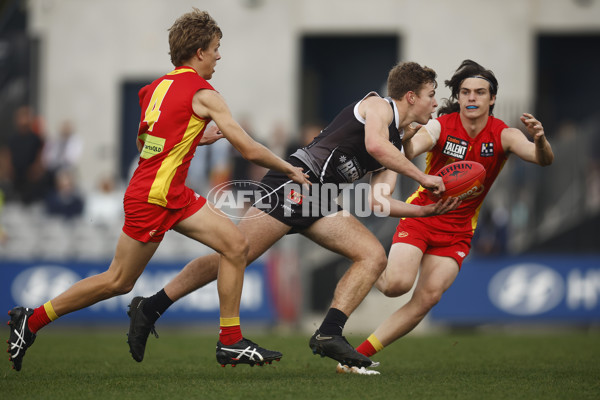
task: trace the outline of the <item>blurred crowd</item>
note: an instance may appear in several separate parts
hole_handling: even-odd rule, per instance
[[[123,217],[122,196],[128,180],[107,174],[96,182],[92,191],[83,191],[79,184],[80,164],[85,142],[71,120],[62,121],[53,134],[49,134],[42,118],[27,105],[15,110],[11,132],[5,132],[0,139],[0,252],[6,257],[11,248],[5,245],[11,241],[11,229],[19,229],[19,224],[8,229],[3,221],[7,219],[14,221],[5,215],[8,207],[14,205],[27,214],[39,214],[41,218],[56,220],[68,224],[83,224],[119,232]],[[600,135],[591,133],[596,125],[593,121],[579,126],[566,120],[555,132],[546,132],[557,155],[555,165],[541,172],[524,163],[510,160],[507,167],[511,171],[497,182],[481,210],[478,226],[473,242],[473,254],[481,256],[495,256],[515,252],[514,244],[521,240],[524,245],[535,236],[532,232],[542,224],[552,227],[560,225],[565,218],[576,220],[600,211]],[[215,186],[231,180],[249,180],[260,181],[266,170],[243,159],[225,139],[211,145],[198,147],[190,167],[187,185],[204,196]],[[282,122],[274,125],[266,135],[263,144],[284,158],[311,141],[324,126],[318,123],[305,124],[297,133]],[[239,122],[250,135],[257,137],[249,117],[241,116]],[[137,164],[137,159],[131,164],[130,176]],[[15,232],[13,240],[22,236]],[[405,198],[409,193],[399,193]],[[565,209],[571,210],[570,214],[565,214]]]
[[[11,211],[19,210],[25,214],[39,214],[50,219],[55,218],[64,222],[84,219],[94,224],[105,224],[115,221],[120,222],[122,218],[122,197],[117,179],[108,175],[101,179],[94,190],[87,194],[81,190],[79,182],[80,164],[84,143],[83,138],[77,133],[76,128],[70,120],[61,121],[54,136],[49,133],[42,117],[36,114],[30,106],[21,106],[15,111],[10,130],[2,135],[0,146],[0,246],[20,236],[14,232],[18,226],[7,229],[3,223],[7,216],[3,215],[8,207],[15,206]],[[36,228],[44,229],[43,225]]]
[[[30,231],[24,224],[37,225],[37,231],[49,230],[51,226],[63,226],[83,225],[100,229],[94,236],[104,235],[109,229],[119,232],[123,219],[122,200],[128,177],[124,179],[107,174],[102,176],[91,191],[84,191],[80,184],[81,162],[85,141],[71,120],[62,121],[55,132],[48,132],[43,119],[30,106],[20,106],[16,111],[11,125],[0,137],[0,254],[1,258],[12,257],[8,253],[16,248],[29,248],[23,243],[14,243],[29,235],[19,231],[30,232],[29,236],[38,236],[36,232]],[[211,145],[198,147],[190,167],[187,184],[197,192],[205,196],[215,185],[232,180],[260,180],[266,170],[243,159],[225,139]],[[277,123],[266,136],[268,140],[264,144],[280,156],[285,157],[308,142],[319,133],[322,127],[317,124],[309,124],[299,133],[292,132],[282,123]],[[241,117],[240,122],[248,133],[254,136],[254,130],[248,117]],[[137,157],[129,168],[129,178],[137,165]],[[7,214],[21,213],[23,217]],[[41,240],[49,235],[40,235]],[[29,237],[34,242],[36,237]]]
[[[14,118],[14,130],[8,137],[6,144],[0,148],[2,162],[0,166],[0,187],[7,202],[15,201],[27,205],[42,201],[49,215],[58,215],[69,218],[81,215],[83,211],[84,199],[77,186],[77,170],[83,146],[81,138],[75,134],[74,128],[70,121],[63,121],[55,138],[51,139],[47,136],[42,118],[35,115],[30,107],[24,106],[17,109]]]

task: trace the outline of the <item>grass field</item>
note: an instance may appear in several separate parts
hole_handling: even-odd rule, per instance
[[[214,352],[216,336],[192,331],[162,330],[160,339],[150,338],[145,360],[138,364],[129,355],[124,332],[111,331],[75,330],[68,331],[48,328],[39,335],[34,346],[29,349],[20,372],[12,371],[7,360],[2,368],[0,394],[5,399],[314,399],[600,399],[600,336],[598,332],[578,333],[509,335],[491,334],[449,334],[430,336],[409,336],[389,347],[374,358],[382,363],[379,376],[336,375],[334,360],[313,356],[307,345],[308,336],[247,335],[254,341],[285,353],[282,361],[269,366],[251,368],[246,365],[223,368],[216,363]],[[351,344],[358,345],[363,337],[348,337]]]

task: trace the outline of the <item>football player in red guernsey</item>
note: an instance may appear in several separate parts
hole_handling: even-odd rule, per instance
[[[480,162],[486,168],[485,189],[469,198],[465,198],[457,209],[446,214],[433,216],[426,219],[406,218],[399,222],[389,254],[387,266],[375,286],[388,297],[395,297],[408,293],[419,276],[412,298],[406,304],[391,315],[358,347],[357,351],[369,357],[408,333],[417,326],[455,280],[465,257],[469,254],[471,241],[482,202],[510,154],[514,154],[523,160],[543,166],[551,165],[554,157],[551,147],[545,136],[542,124],[532,114],[524,113],[520,118],[529,134],[533,139],[533,143],[518,129],[509,127],[502,121],[492,116],[498,85],[493,72],[470,60],[464,60],[446,85],[451,89],[451,97],[438,111],[439,117],[405,135],[403,142],[406,156],[411,159],[427,151],[425,172],[433,174],[446,164],[462,160]],[[421,205],[432,203],[424,189],[420,187],[406,202]],[[391,171],[384,171],[378,178],[380,183],[388,183],[390,189],[394,187],[396,178]],[[338,364],[337,372],[373,374],[377,371],[345,367]]]
[[[244,271],[247,263],[248,243],[246,237],[227,216],[185,185],[190,162],[198,145],[205,145],[224,137],[248,160],[267,168],[279,171],[295,182],[304,185],[310,184],[301,168],[294,167],[251,138],[233,118],[224,99],[208,82],[220,57],[219,49],[222,31],[208,13],[195,9],[177,19],[169,31],[170,56],[175,69],[142,89],[140,93],[141,116],[137,141],[140,157],[138,165],[126,191],[124,200],[125,222],[113,259],[107,271],[80,281],[58,296],[35,309],[16,307],[9,312],[11,316],[9,346],[10,359],[15,369],[20,371],[25,350],[34,343],[37,331],[57,318],[109,298],[129,292],[157,249],[166,231],[172,229],[212,248],[219,254],[219,270],[217,287],[219,292],[221,324],[219,342],[226,357],[218,362],[229,364],[233,358],[236,363],[262,364],[281,358],[281,353],[264,349],[242,337],[239,320],[239,311]],[[129,315],[133,322],[128,337],[144,334],[138,331],[140,326],[152,326],[158,315],[144,313],[145,304],[142,298],[135,298],[130,307]],[[170,303],[168,297],[164,294],[154,299],[153,309],[166,309]],[[140,362],[144,354],[131,347],[132,357]],[[215,122],[220,132],[213,128],[205,131],[211,120]]]

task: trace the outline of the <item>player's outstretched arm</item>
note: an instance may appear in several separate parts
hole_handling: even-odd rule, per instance
[[[528,133],[533,139],[533,142],[529,141],[525,135],[518,129],[514,128],[507,128],[502,131],[502,144],[505,151],[512,152],[523,160],[537,164],[541,166],[551,165],[554,159],[554,155],[550,144],[546,138],[542,123],[535,118],[532,114],[524,113],[520,118],[525,126]]]
[[[303,173],[301,168],[295,167],[283,160],[261,144],[252,139],[234,119],[223,97],[218,93],[212,90],[200,90],[194,95],[193,104],[194,111],[198,116],[210,118],[216,123],[220,131],[223,135],[245,159],[263,167],[279,171],[284,173],[295,182],[301,184],[310,185],[306,174]]]

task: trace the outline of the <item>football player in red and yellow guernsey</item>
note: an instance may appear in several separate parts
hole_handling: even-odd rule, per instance
[[[513,154],[526,161],[543,166],[551,165],[554,157],[551,147],[545,136],[542,124],[530,114],[523,113],[521,120],[532,139],[532,143],[518,128],[511,128],[492,114],[498,88],[498,82],[493,73],[472,60],[464,60],[446,85],[451,89],[451,97],[438,112],[439,117],[405,135],[403,142],[406,156],[411,159],[427,151],[425,172],[433,174],[447,164],[462,160],[479,162],[486,168],[486,175],[483,189],[464,199],[456,210],[425,219],[411,218],[400,219],[389,254],[387,267],[376,282],[376,287],[388,297],[396,297],[407,293],[418,278],[413,295],[409,301],[385,320],[356,350],[369,357],[408,333],[418,325],[457,277],[463,261],[470,251],[472,237],[476,227],[480,208],[485,197],[509,156]],[[422,205],[433,203],[421,186],[406,202],[411,204]],[[337,371],[343,373],[377,374],[376,371],[346,367],[338,364]],[[385,171],[376,179],[390,187],[389,191],[393,190],[395,179],[389,171]]]
[[[217,61],[221,58],[219,49],[222,31],[208,13],[195,9],[177,19],[169,31],[170,56],[175,69],[142,89],[140,93],[141,116],[137,141],[140,159],[124,196],[125,223],[113,259],[107,271],[80,281],[61,294],[35,309],[16,307],[11,310],[9,349],[13,369],[20,370],[25,352],[33,343],[38,330],[57,318],[109,298],[129,292],[153,255],[167,231],[172,229],[212,248],[220,255],[218,283],[221,323],[219,342],[231,359],[219,361],[227,363],[235,358],[235,363],[262,364],[281,358],[281,353],[264,349],[242,336],[239,318],[239,312],[244,272],[247,262],[248,243],[246,237],[227,216],[185,185],[190,162],[198,145],[207,145],[224,137],[248,160],[267,168],[279,171],[295,182],[304,185],[310,184],[301,168],[294,167],[251,138],[233,118],[224,99],[207,81],[212,77]],[[158,314],[144,312],[146,305],[142,297],[133,300],[130,306],[129,315],[132,321],[129,337],[149,334],[138,331],[154,324]],[[167,309],[171,302],[164,294],[154,298],[153,310]],[[144,354],[131,347],[133,359],[141,361]],[[207,126],[212,120],[217,126],[207,130]]]

